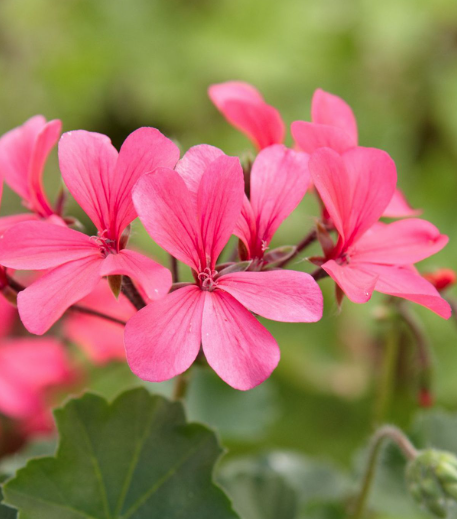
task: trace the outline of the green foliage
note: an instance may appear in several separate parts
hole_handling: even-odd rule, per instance
[[[228,499],[212,481],[213,467],[222,451],[214,434],[203,425],[186,423],[182,406],[178,403],[171,403],[159,396],[152,396],[144,389],[139,388],[123,393],[111,404],[98,396],[89,393],[76,400],[72,400],[55,413],[60,436],[60,444],[56,456],[32,460],[4,486],[5,502],[19,509],[21,519],[144,519],[185,517],[189,519],[237,519]]]

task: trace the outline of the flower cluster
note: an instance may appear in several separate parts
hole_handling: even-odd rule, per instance
[[[74,305],[82,305],[87,314],[70,314],[62,326],[67,336],[80,343],[95,363],[123,357],[121,321],[126,320],[124,339],[127,360],[133,372],[146,381],[163,381],[185,372],[201,355],[225,382],[243,391],[262,383],[279,363],[279,346],[256,316],[283,322],[316,322],[322,318],[323,298],[317,280],[328,275],[336,282],[339,301],[344,294],[354,303],[366,303],[375,291],[413,301],[448,319],[451,307],[438,292],[437,285],[419,274],[414,264],[442,249],[448,241],[433,224],[419,218],[398,188],[395,163],[385,151],[358,146],[357,124],[351,109],[342,99],[318,89],[313,97],[311,122],[295,121],[290,128],[296,145],[291,149],[284,145],[285,125],[278,111],[267,103],[254,87],[239,81],[210,86],[209,96],[228,121],[250,138],[259,151],[252,165],[243,169],[239,160],[210,145],[196,145],[181,157],[177,145],[154,128],[141,128],[129,135],[118,153],[107,136],[81,130],[61,134],[61,122],[35,117],[0,138],[0,171],[6,183],[21,197],[29,213],[0,218],[0,290],[16,290],[19,315],[28,332],[42,336]],[[307,192],[317,197],[323,209],[316,226],[299,245],[270,250],[270,243],[281,224],[297,207]],[[65,191],[52,206],[42,188],[42,174],[47,157],[57,141],[60,170],[65,186],[93,223],[95,231],[89,235],[75,229],[75,220],[64,213]],[[149,257],[128,247],[130,225],[137,215],[154,242],[191,269],[193,282],[179,283],[165,267]],[[320,241],[323,254],[310,259],[319,269],[312,274],[282,268],[312,241]],[[13,281],[14,271],[6,269],[40,271],[25,289]],[[105,310],[119,323],[103,323],[91,314]],[[232,234],[240,240],[232,253],[225,253]],[[385,223],[382,218],[404,218]]]

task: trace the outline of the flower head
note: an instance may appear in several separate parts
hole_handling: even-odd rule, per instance
[[[28,120],[22,125],[8,132],[0,138],[0,168],[9,187],[21,197],[24,205],[31,212],[12,216],[0,218],[0,235],[9,227],[23,221],[49,218],[57,222],[61,220],[59,212],[51,206],[44,191],[42,183],[43,170],[48,156],[60,137],[62,125],[60,120],[54,120],[47,122],[43,116],[39,115]]]
[[[278,345],[269,333],[248,310],[270,319],[289,322],[315,322],[322,316],[322,295],[314,279],[306,273],[287,271],[252,272],[226,272],[217,270],[216,260],[232,234],[241,211],[244,197],[243,173],[238,159],[226,156],[219,150],[206,146],[199,146],[190,150],[178,164],[177,171],[162,169],[142,177],[134,188],[133,199],[139,216],[152,238],[172,255],[192,268],[196,282],[171,293],[159,302],[153,302],[139,312],[127,323],[125,337],[127,359],[133,372],[143,379],[154,381],[166,380],[187,370],[200,352],[200,344],[209,363],[222,379],[235,388],[245,390],[256,386],[268,377],[279,361]]]
[[[356,120],[352,110],[348,104],[342,99],[321,89],[317,89],[313,95],[311,113],[312,122],[300,121],[292,122],[291,131],[298,148],[310,154],[323,147],[330,148],[340,154],[358,146],[358,132]],[[388,217],[404,217],[417,216],[421,212],[411,208],[400,190],[395,189],[387,206],[384,211],[383,216]]]
[[[301,201],[309,185],[308,154],[291,150],[282,145],[278,144],[264,149],[259,153],[252,166],[250,181],[250,200],[245,195],[241,215],[234,232],[242,241],[246,250],[244,259],[253,259],[262,264],[272,238],[281,224],[293,211]]]
[[[312,178],[339,235],[338,240],[333,249],[327,252],[322,268],[334,279],[351,301],[361,304],[369,300],[374,290],[383,293],[404,298],[425,306],[444,318],[449,318],[451,310],[448,304],[431,284],[418,274],[413,264],[439,251],[446,245],[448,238],[440,233],[437,228],[427,221],[413,218],[384,224],[378,222],[390,200],[394,191],[397,178],[395,164],[387,153],[380,150],[358,147],[341,154],[327,148],[320,149],[312,155],[309,165]]]
[[[98,231],[96,236],[91,237],[66,227],[54,225],[42,221],[21,223],[6,232],[0,241],[0,264],[16,269],[35,270],[51,270],[18,295],[18,306],[21,318],[27,329],[33,333],[42,334],[58,319],[68,307],[85,297],[95,288],[101,277],[113,275],[128,275],[137,280],[151,299],[155,299],[167,293],[171,285],[171,274],[167,269],[139,253],[126,249],[122,234],[124,230],[136,216],[131,199],[131,189],[141,175],[162,166],[174,166],[179,156],[178,148],[157,130],[150,128],[142,128],[129,135],[118,153],[105,135],[83,131],[70,132],[63,135],[59,145],[59,161],[63,177],[68,189],[93,222]]]
[[[250,84],[238,81],[230,81],[223,83],[211,85],[208,90],[209,97],[216,107],[235,128],[246,134],[256,147],[260,150],[274,144],[282,143],[285,135],[285,126],[279,113],[275,108],[265,102],[261,94]]]

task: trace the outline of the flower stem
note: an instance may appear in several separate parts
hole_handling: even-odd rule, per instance
[[[323,269],[319,267],[313,272],[310,275],[317,281],[326,277],[328,277],[328,273]]]
[[[397,365],[398,353],[398,340],[397,329],[392,323],[388,331],[384,351],[383,362],[378,391],[377,401],[375,406],[374,421],[375,426],[376,426],[385,421],[386,415],[388,411],[392,396],[393,390],[393,386],[395,382],[395,370]]]
[[[389,439],[397,445],[408,460],[414,459],[419,453],[403,432],[397,428],[389,425],[385,425],[378,429],[372,438],[369,449],[368,463],[363,478],[362,488],[357,498],[353,518],[356,519],[362,519],[366,504],[373,481],[377,463],[382,444],[385,439]]]
[[[179,375],[175,379],[175,383],[173,393],[173,400],[183,400],[186,396],[189,385],[190,379],[190,375],[189,370]]]
[[[174,284],[179,282],[179,271],[178,262],[176,258],[174,256],[170,255],[170,264],[172,276],[172,280]]]
[[[278,268],[282,268],[293,259],[301,252],[317,240],[317,233],[316,229],[313,229],[297,244],[296,249],[293,254],[277,265]]]
[[[124,275],[121,288],[122,293],[127,297],[134,307],[138,310],[140,310],[146,306],[146,304],[142,296],[137,289],[133,283],[130,277]]]

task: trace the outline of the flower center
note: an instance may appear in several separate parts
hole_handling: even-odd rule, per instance
[[[217,274],[217,271],[213,270],[207,267],[198,274],[198,279],[200,287],[203,290],[210,291],[214,291],[217,287],[217,281],[214,279]]]
[[[102,232],[98,232],[97,236],[91,236],[90,239],[99,247],[102,257],[106,257],[110,254],[115,254],[118,252],[116,248],[116,242],[105,235],[109,231],[105,230]]]

